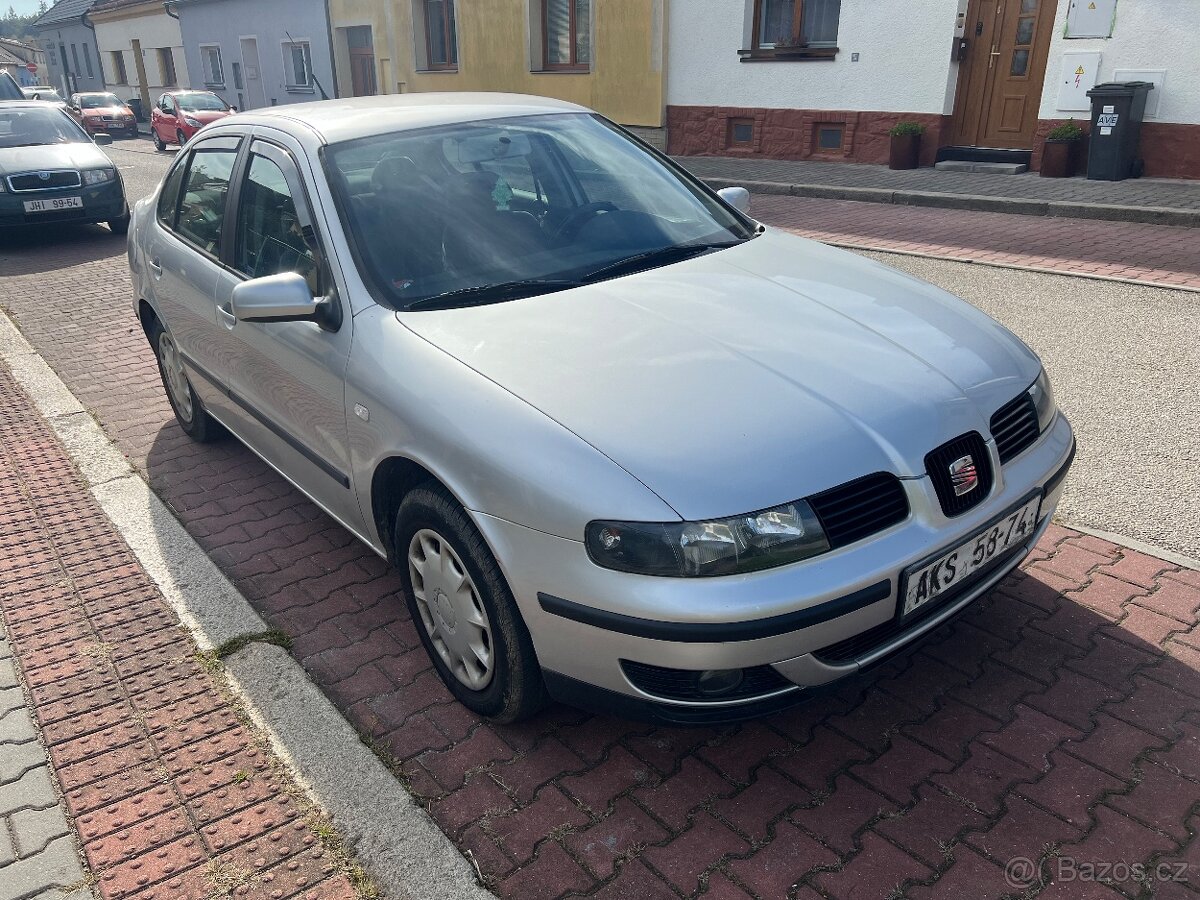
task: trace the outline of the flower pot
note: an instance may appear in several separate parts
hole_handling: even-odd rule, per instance
[[[1062,178],[1074,176],[1076,167],[1076,150],[1079,140],[1048,140],[1044,142],[1040,171],[1042,177]]]
[[[918,168],[921,134],[902,134],[900,135],[892,135],[890,139],[889,168],[894,170],[913,169]]]

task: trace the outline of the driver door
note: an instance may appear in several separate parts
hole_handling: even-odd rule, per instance
[[[282,142],[254,138],[235,178],[237,185],[232,207],[237,213],[225,271],[217,283],[216,302],[217,331],[229,372],[229,392],[238,421],[234,427],[264,458],[349,527],[361,533],[364,525],[352,482],[347,432],[344,377],[351,343],[352,317],[343,305],[337,327],[309,322],[249,322],[236,320],[231,311],[232,290],[242,281],[287,272],[303,274],[314,293],[342,306],[298,161],[304,157],[301,148],[285,146]]]

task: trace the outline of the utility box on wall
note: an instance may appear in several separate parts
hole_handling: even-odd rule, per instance
[[[1065,37],[1069,39],[1088,38],[1109,38],[1112,34],[1115,18],[1115,9],[1117,0],[1071,0],[1067,16]]]
[[[1086,93],[1097,84],[1101,54],[1097,52],[1073,52],[1064,54],[1062,64],[1056,108],[1062,111],[1090,110],[1092,105]]]

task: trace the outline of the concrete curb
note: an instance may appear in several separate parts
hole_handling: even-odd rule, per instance
[[[920,251],[904,250],[863,243],[821,239],[816,239],[828,245],[850,250],[907,256],[980,266],[988,266],[1072,278],[1085,278],[1093,280],[1119,283],[1200,294],[1200,287],[1140,279],[1125,278],[1084,272],[1077,272],[1045,267],[944,255]]]
[[[741,186],[754,193],[770,194],[976,211],[983,211],[1022,215],[1074,218],[1200,228],[1200,210],[1055,201],[951,193],[914,191],[799,183],[765,182],[719,178],[702,178],[711,188],[718,189],[731,186]]]
[[[348,722],[308,677],[302,667],[283,648],[253,642],[225,660],[227,680],[253,720],[266,732],[276,753],[291,767],[298,783],[330,817],[345,843],[388,900],[486,900],[495,896],[480,886],[469,862],[358,737]],[[0,357],[58,436],[96,499],[203,651],[268,630],[265,622],[211,560],[103,433],[102,429],[3,312],[0,312]]]

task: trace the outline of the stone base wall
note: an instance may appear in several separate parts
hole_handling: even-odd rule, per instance
[[[1200,179],[1200,125],[1151,122],[1143,122],[1139,152],[1145,163],[1144,176],[1189,179]],[[1039,120],[1031,164],[1031,170],[1040,170],[1044,139],[1050,131],[1068,119]],[[1086,136],[1077,154],[1078,173],[1086,172],[1088,142]],[[1090,130],[1090,122],[1085,119],[1076,121],[1086,133]]]
[[[932,165],[950,118],[935,114],[824,110],[677,106],[667,106],[668,152],[674,155],[742,156],[781,159],[814,159],[879,164],[887,164],[890,141],[887,131],[899,121],[917,121],[926,127],[921,146],[921,165]],[[753,140],[750,146],[731,145],[730,119],[753,122]],[[841,148],[827,149],[818,146],[818,129],[825,124],[842,126]]]

